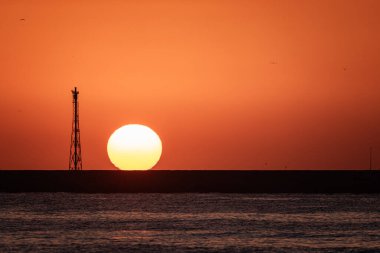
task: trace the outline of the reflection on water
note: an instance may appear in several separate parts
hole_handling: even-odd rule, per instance
[[[79,194],[57,193],[27,193],[23,194],[0,194],[0,252],[36,251],[41,252],[127,252],[249,252],[253,251],[272,252],[322,252],[341,251],[354,252],[380,252],[380,195],[339,195],[235,194]]]

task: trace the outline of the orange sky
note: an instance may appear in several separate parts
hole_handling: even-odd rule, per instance
[[[148,125],[160,135],[163,143],[163,157],[155,169],[285,169],[355,169],[368,169],[369,146],[374,146],[374,166],[380,166],[380,1],[355,0],[249,1],[152,1],[69,1],[36,1],[0,0],[0,76],[1,94],[0,169],[68,169],[72,113],[70,89],[77,84],[80,92],[80,121],[83,163],[84,169],[114,169],[107,156],[106,145],[110,134],[124,124],[139,123]]]

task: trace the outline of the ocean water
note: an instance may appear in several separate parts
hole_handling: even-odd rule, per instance
[[[347,195],[263,194],[82,194],[60,193],[30,193],[14,194],[0,193],[0,252],[380,252],[380,195]]]

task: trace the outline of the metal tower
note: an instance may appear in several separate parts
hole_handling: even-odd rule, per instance
[[[70,155],[69,166],[69,170],[82,170],[81,145],[80,142],[79,117],[79,113],[78,96],[79,93],[76,86],[72,91],[73,99],[73,114],[72,131],[71,138]]]

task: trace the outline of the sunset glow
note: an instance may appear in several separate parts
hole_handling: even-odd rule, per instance
[[[327,0],[313,1],[297,0],[177,1],[169,0],[113,1],[99,0],[87,1],[7,0],[0,3],[0,84],[3,92],[0,104],[2,123],[0,134],[0,168],[13,170],[36,169],[67,169],[72,118],[71,89],[76,85],[80,91],[80,128],[84,169],[114,170],[105,150],[110,133],[126,122],[142,122],[160,129],[159,135],[165,140],[165,155],[153,169],[204,170],[239,170],[368,169],[369,148],[373,146],[373,168],[380,168],[380,14],[380,0]]]

